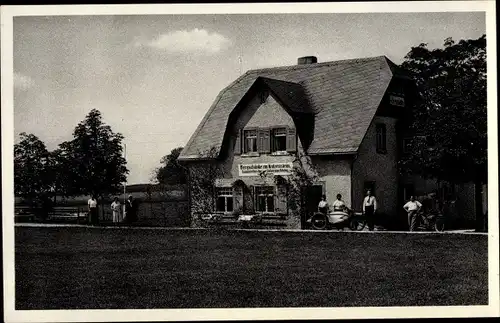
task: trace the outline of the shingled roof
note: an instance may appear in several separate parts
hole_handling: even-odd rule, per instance
[[[310,64],[251,70],[247,72],[221,91],[180,155],[179,159],[184,160],[196,159],[200,157],[200,153],[212,147],[221,148],[230,114],[257,79],[261,79],[293,110],[310,110],[314,115],[314,137],[307,150],[307,154],[347,154],[356,152],[372,120],[393,76],[399,74],[394,63],[384,56]]]

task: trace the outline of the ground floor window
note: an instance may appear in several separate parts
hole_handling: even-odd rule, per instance
[[[274,200],[275,196],[274,191],[274,186],[256,186],[255,191],[256,211],[259,212],[269,213],[274,212]]]
[[[216,209],[217,212],[232,212],[233,210],[233,192],[232,188],[228,187],[230,188],[217,188],[217,192]]]

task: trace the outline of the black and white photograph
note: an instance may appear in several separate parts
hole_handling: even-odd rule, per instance
[[[399,2],[355,3],[186,4],[2,6],[2,199],[5,322],[152,321],[189,320],[498,317],[499,309],[496,24],[494,1]]]

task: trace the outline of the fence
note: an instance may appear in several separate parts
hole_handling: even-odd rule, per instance
[[[137,212],[138,220],[132,225],[143,226],[185,227],[190,225],[189,209],[186,188],[181,187],[161,192],[130,192],[137,204]],[[83,223],[87,222],[88,214],[87,201],[88,197],[84,196],[80,196],[71,199],[61,200],[49,213],[47,217],[43,219],[32,212],[27,206],[16,205],[16,209],[15,222],[52,222]],[[112,224],[112,212],[111,207],[112,199],[106,199],[99,202],[99,219],[102,224]],[[123,196],[119,196],[122,204],[123,206]]]
[[[163,201],[139,201],[137,205],[137,213],[138,219],[135,225],[148,226],[156,226],[175,227],[190,226],[190,218],[188,212],[188,202],[183,200],[177,200],[175,201],[169,200]],[[104,223],[112,222],[112,211],[109,203],[101,206],[100,221]]]

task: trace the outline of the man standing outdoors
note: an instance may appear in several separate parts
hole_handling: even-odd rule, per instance
[[[98,218],[97,201],[95,197],[95,195],[92,195],[90,199],[88,201],[89,221],[91,225],[92,224],[93,225],[98,223]]]
[[[365,215],[370,232],[374,230],[374,219],[375,213],[377,209],[377,203],[376,199],[372,194],[371,190],[367,190],[367,195],[364,200],[363,205],[363,214]]]
[[[411,231],[415,231],[418,226],[418,218],[417,213],[423,205],[418,201],[417,200],[416,201],[414,196],[411,196],[410,199],[403,207],[408,214],[408,218],[409,230]]]
[[[113,223],[118,223],[122,221],[121,216],[121,205],[119,200],[118,197],[115,197],[113,203],[111,204],[111,208],[113,216]]]

